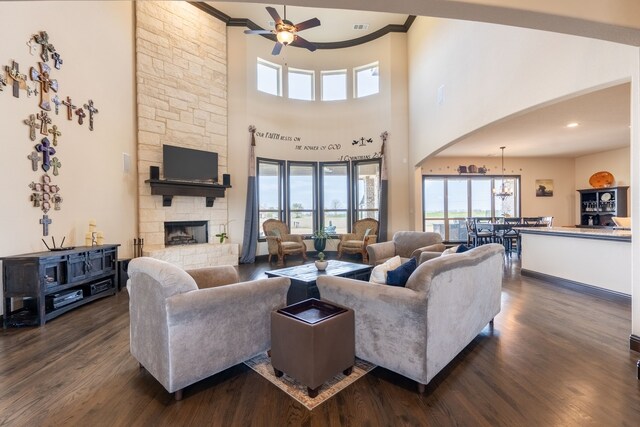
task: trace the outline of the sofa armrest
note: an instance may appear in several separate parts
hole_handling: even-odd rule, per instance
[[[384,260],[392,257],[396,255],[395,250],[395,243],[392,241],[385,242],[375,243],[367,245],[367,251],[369,259],[369,263],[374,266],[380,263]]]
[[[352,233],[346,233],[340,235],[340,242],[342,242],[350,240],[357,240],[357,238],[356,234]]]
[[[237,283],[239,279],[238,272],[233,266],[227,265],[223,266],[214,266],[187,270],[187,272],[195,281],[199,289]]]

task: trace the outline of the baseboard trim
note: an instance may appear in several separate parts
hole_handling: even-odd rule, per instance
[[[521,269],[521,275],[544,281],[553,285],[573,290],[613,301],[631,304],[631,296],[627,294],[606,289],[563,278],[525,269]]]
[[[639,352],[640,354],[640,336],[639,336],[632,334],[630,336],[630,348],[632,351]]]

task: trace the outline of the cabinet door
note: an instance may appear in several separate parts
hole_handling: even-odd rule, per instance
[[[117,254],[117,249],[113,248],[115,249],[108,249],[104,251],[104,263],[105,261],[104,269],[105,273],[112,273],[114,272],[116,268]]]
[[[84,280],[88,277],[88,270],[87,253],[81,253],[69,255],[68,262],[68,278],[69,282],[76,282]]]
[[[91,276],[96,276],[104,273],[105,264],[104,259],[104,253],[102,249],[98,250],[92,250],[87,253],[88,275]]]

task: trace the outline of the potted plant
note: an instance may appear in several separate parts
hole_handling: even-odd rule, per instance
[[[323,229],[318,229],[313,232],[312,237],[314,243],[314,247],[317,252],[321,252],[325,250],[326,244],[327,239],[331,239],[333,237]]]
[[[318,270],[320,271],[324,271],[328,265],[328,261],[325,261],[325,256],[323,252],[318,252],[318,257],[319,259],[315,261],[315,265]]]

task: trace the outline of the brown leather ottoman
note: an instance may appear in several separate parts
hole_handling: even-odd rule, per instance
[[[276,377],[281,376],[285,372],[308,387],[309,397],[316,397],[320,386],[339,372],[350,375],[355,361],[355,327],[354,310],[316,299],[309,299],[271,313],[271,361]]]

